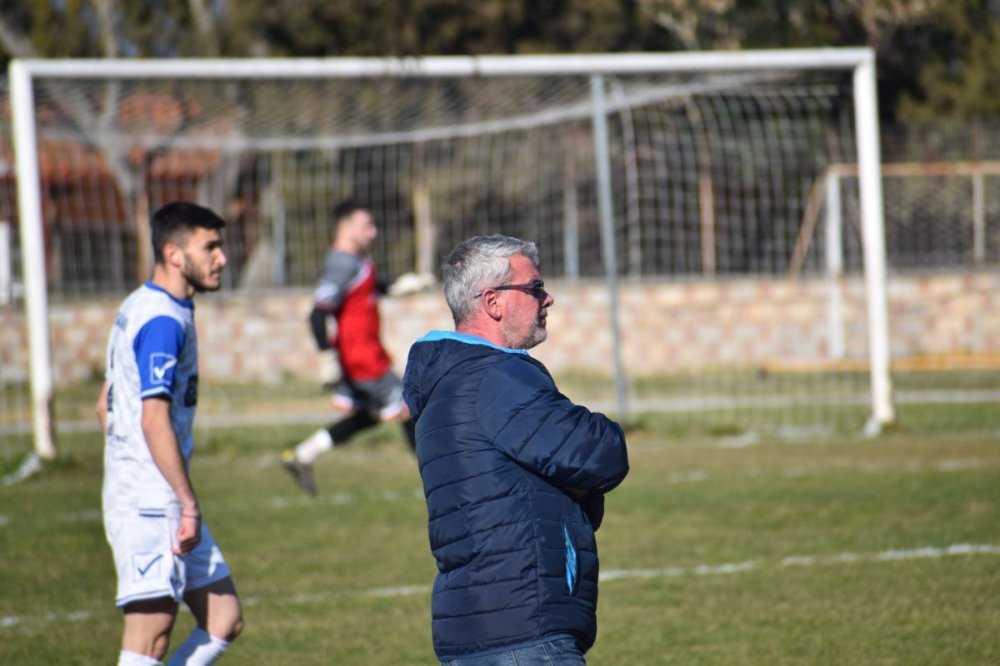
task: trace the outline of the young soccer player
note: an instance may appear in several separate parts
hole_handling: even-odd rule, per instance
[[[152,279],[138,288],[122,303],[112,327],[107,352],[106,378],[96,408],[105,438],[105,472],[102,497],[105,531],[114,556],[117,578],[116,605],[123,610],[124,626],[118,664],[124,666],[160,664],[166,653],[179,604],[182,600],[194,614],[198,626],[171,657],[169,664],[207,665],[215,662],[243,630],[242,608],[227,564],[202,518],[201,509],[188,473],[193,449],[192,427],[198,396],[198,354],[192,297],[198,292],[218,290],[226,263],[221,232],[225,222],[211,211],[193,204],[176,202],[159,209],[151,218],[155,266]]]

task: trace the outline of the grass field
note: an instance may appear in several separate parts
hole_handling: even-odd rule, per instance
[[[607,516],[598,536],[603,561],[598,642],[587,658],[590,664],[1000,664],[1000,432],[995,404],[947,406],[949,418],[942,421],[934,406],[902,406],[902,428],[874,441],[852,436],[747,439],[715,437],[660,414],[639,415],[629,431],[631,474],[609,498]],[[200,432],[193,474],[206,516],[231,565],[246,606],[247,630],[224,664],[434,664],[429,632],[429,588],[435,569],[427,547],[424,506],[414,461],[394,428],[384,427],[323,458],[317,468],[320,497],[301,497],[277,463],[280,449],[313,429],[308,425],[211,428]],[[121,618],[113,606],[113,568],[100,521],[101,444],[95,431],[63,435],[60,460],[29,480],[0,489],[0,664],[36,665],[113,663],[117,650]],[[184,612],[174,635],[181,640],[191,626]],[[1,467],[8,473],[15,463],[8,456]]]

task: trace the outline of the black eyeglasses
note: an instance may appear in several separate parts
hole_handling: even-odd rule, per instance
[[[540,302],[544,302],[548,296],[548,292],[544,288],[544,281],[537,280],[525,285],[500,285],[488,288],[496,291],[505,290],[514,290],[521,291],[530,295]],[[478,298],[485,292],[485,289],[474,296]]]

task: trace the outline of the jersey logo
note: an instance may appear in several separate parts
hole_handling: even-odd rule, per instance
[[[165,384],[167,380],[167,372],[177,364],[177,358],[170,354],[158,352],[150,355],[150,380],[153,385]]]

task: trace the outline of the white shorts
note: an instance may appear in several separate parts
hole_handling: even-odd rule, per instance
[[[193,551],[183,556],[176,556],[171,551],[171,545],[176,543],[176,534],[179,524],[179,510],[168,513],[165,509],[140,509],[128,516],[111,519],[105,516],[108,539],[113,552],[117,576],[116,606],[120,608],[136,601],[169,597],[181,602],[186,591],[195,590],[230,576],[230,570],[205,523],[201,523],[201,541]]]

